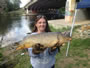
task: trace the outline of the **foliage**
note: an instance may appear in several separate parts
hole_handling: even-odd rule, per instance
[[[3,59],[3,55],[4,54],[0,53],[0,61],[4,60]]]
[[[0,6],[3,10],[7,12],[10,11],[16,10],[20,8],[20,5],[21,1],[19,0],[1,0],[0,2]]]
[[[11,0],[9,0],[5,3],[7,3],[7,11],[11,11],[16,10],[20,8],[20,0],[12,0],[12,2],[9,1]]]
[[[0,58],[3,57],[2,53],[0,53]]]
[[[61,14],[65,14],[65,7],[63,7],[59,9],[59,11]]]

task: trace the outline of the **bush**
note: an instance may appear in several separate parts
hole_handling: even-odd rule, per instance
[[[0,52],[0,58],[4,57],[3,56],[2,52],[1,54]]]

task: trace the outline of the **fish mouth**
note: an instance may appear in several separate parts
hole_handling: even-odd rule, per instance
[[[70,42],[72,39],[73,38],[69,38]]]
[[[67,44],[63,43],[62,46],[65,46]]]

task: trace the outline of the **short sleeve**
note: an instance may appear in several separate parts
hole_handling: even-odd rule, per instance
[[[54,50],[56,51],[51,52],[51,48],[49,48],[48,52],[49,50],[49,55],[53,55],[54,56],[58,53],[58,49]]]

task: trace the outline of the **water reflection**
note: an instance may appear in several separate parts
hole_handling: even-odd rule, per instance
[[[2,40],[2,47],[6,46],[10,44],[21,40],[26,36],[28,32],[32,32],[31,31],[29,27],[30,25],[30,21],[28,18],[27,20],[25,16],[20,16],[22,17],[2,17],[4,18],[0,17],[0,40]]]

